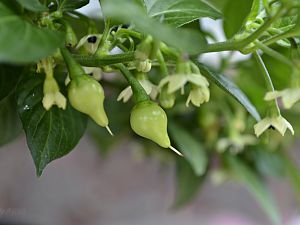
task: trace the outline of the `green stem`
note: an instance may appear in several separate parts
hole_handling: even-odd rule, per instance
[[[85,73],[83,69],[80,64],[76,62],[76,61],[72,56],[70,52],[65,48],[63,47],[64,48],[60,48],[60,50],[66,64],[67,68],[69,72],[70,78],[73,79],[77,77],[78,76],[85,75]]]
[[[145,37],[142,34],[133,30],[121,28],[121,29],[118,30],[115,34],[115,36],[118,36],[116,37],[126,35],[139,39],[143,39]]]
[[[280,8],[274,17],[268,18],[263,25],[250,35],[246,38],[241,40],[228,40],[228,41],[211,44],[208,45],[201,53],[213,52],[228,51],[238,50],[242,49],[260,37],[272,24],[275,21],[283,14],[284,10],[283,8]]]
[[[129,62],[134,60],[135,59],[134,54],[134,52],[127,52],[125,53],[112,55],[100,56],[94,56],[82,55],[78,55],[74,54],[73,57],[76,61],[80,63],[81,65],[89,67],[100,67],[115,64]]]
[[[105,43],[107,40],[109,35],[110,29],[111,20],[109,19],[108,18],[105,22],[105,25],[102,37],[99,43],[98,48],[95,54],[95,55],[99,55],[103,54],[103,50],[102,48],[104,47]]]
[[[292,67],[293,67],[293,63],[291,63],[289,59],[272,49],[265,45],[259,41],[255,41],[255,45],[259,48],[265,53],[274,58]]]
[[[272,80],[266,67],[261,57],[258,53],[257,51],[253,53],[254,58],[255,58],[262,73],[264,77],[267,88],[267,90],[271,92],[275,90],[273,84]],[[274,115],[275,114],[278,116],[280,116],[280,108],[279,110],[278,104],[276,100],[269,102],[273,105],[270,106],[272,107],[270,112]]]
[[[168,69],[163,55],[161,51],[158,48],[157,55],[157,59],[160,67],[161,73],[162,76],[164,77],[168,76],[169,72],[168,74]]]
[[[115,67],[120,70],[123,75],[131,87],[133,92],[134,98],[136,102],[137,103],[149,100],[149,97],[142,86],[138,81],[131,73],[123,64],[119,64],[115,65]]]

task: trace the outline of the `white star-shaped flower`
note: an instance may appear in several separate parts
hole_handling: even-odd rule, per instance
[[[59,87],[55,79],[51,76],[46,76],[46,78],[44,82],[44,86],[43,90],[44,96],[42,101],[43,107],[47,110],[49,110],[53,105],[57,105],[59,108],[66,109],[66,103],[67,101],[65,97],[61,93],[59,90]]]
[[[210,93],[208,87],[206,86],[201,86],[193,88],[192,89],[190,92],[186,102],[186,106],[188,107],[191,101],[194,106],[198,107],[205,102],[208,102],[210,97]]]
[[[258,137],[265,131],[270,128],[272,129],[276,129],[283,137],[285,133],[288,128],[294,136],[294,131],[292,125],[284,118],[280,115],[279,116],[271,117],[266,117],[254,125],[254,130],[257,137]]]
[[[266,93],[264,100],[269,101],[279,98],[281,97],[284,108],[289,109],[298,101],[300,100],[300,88],[288,88],[290,89],[285,89],[281,91],[274,91]]]
[[[172,93],[175,92],[180,89],[183,90],[186,83],[188,83],[188,82],[196,86],[201,87],[207,87],[210,85],[209,84],[206,78],[203,76],[199,74],[196,74],[193,73],[189,74],[177,74],[165,77],[165,78],[160,81],[159,88],[161,89],[163,86],[168,85],[168,90],[167,88],[168,93]]]
[[[102,36],[101,34],[89,34],[80,39],[79,43],[77,44],[76,49],[80,50],[81,49],[82,49],[90,54],[94,54],[97,50],[98,46]]]
[[[152,84],[149,80],[145,79],[141,80],[138,80],[140,84],[141,84],[145,91],[153,100],[156,99],[158,93],[158,89],[156,85]],[[124,104],[126,102],[132,97],[133,93],[131,87],[132,86],[128,86],[120,93],[117,99],[117,101],[119,101],[123,100]]]

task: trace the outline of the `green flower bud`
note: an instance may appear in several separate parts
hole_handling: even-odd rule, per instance
[[[130,123],[133,130],[138,135],[153,141],[159,145],[164,148],[169,148],[177,153],[177,154],[182,155],[182,154],[171,146],[170,140],[167,131],[167,116],[163,109],[155,103],[151,101],[147,100],[147,101],[140,102],[135,105],[131,112],[130,119]]]
[[[66,34],[65,38],[65,42],[66,46],[73,47],[75,47],[77,45],[78,41],[75,33],[72,27],[67,23],[65,23]]]
[[[144,61],[148,59],[151,53],[153,45],[153,38],[151,36],[147,36],[137,47],[135,53],[135,58],[138,60]]]
[[[103,104],[105,96],[104,95],[104,91],[101,85],[97,81],[90,77],[86,75],[81,75],[83,76],[78,76],[71,80],[68,89],[68,97],[71,104],[75,109],[89,116],[99,125],[106,128],[111,135],[112,134],[108,126],[108,120]]]
[[[174,93],[169,93],[167,92],[167,88],[163,87],[161,91],[159,97],[159,101],[161,106],[166,109],[169,109],[173,107],[175,103],[176,98]]]

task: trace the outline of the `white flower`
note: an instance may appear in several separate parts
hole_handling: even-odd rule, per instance
[[[198,107],[205,102],[208,102],[210,97],[210,93],[208,87],[206,86],[199,86],[201,87],[196,87],[191,90],[188,97],[186,102],[186,106],[188,107],[190,102],[192,102],[192,104]]]
[[[84,70],[86,74],[92,74],[93,78],[98,81],[100,81],[102,78],[102,72],[101,68],[95,67],[82,67]],[[70,82],[71,80],[69,74],[68,74],[65,80],[65,85],[67,86]]]
[[[271,117],[267,117],[263,119],[256,124],[254,126],[254,130],[257,137],[258,137],[265,131],[270,128],[272,129],[276,129],[283,137],[285,133],[288,128],[294,136],[294,131],[292,125],[284,118],[280,115],[281,116]]]
[[[158,93],[158,89],[156,85],[152,84],[149,80],[145,79],[141,80],[138,80],[139,82],[142,86],[147,94],[148,95],[150,95],[151,99],[156,99]],[[124,104],[126,102],[132,97],[133,93],[131,87],[132,86],[128,86],[120,93],[117,99],[117,101],[123,100]]]
[[[89,34],[80,39],[79,43],[77,44],[76,49],[83,49],[90,54],[94,54],[95,53],[97,49],[102,36],[101,34]]]
[[[300,100],[300,88],[289,88],[291,89],[287,89],[280,91],[275,91],[266,93],[264,100],[268,101],[273,100],[281,97],[284,108],[289,109],[298,101]]]
[[[209,84],[206,78],[203,76],[199,74],[195,74],[194,73],[190,74],[177,74],[165,77],[166,78],[162,79],[159,85],[160,90],[164,85],[168,85],[168,87],[167,92],[170,93],[176,92],[177,90],[181,89],[182,91],[183,92],[185,84],[189,82],[196,86],[201,87],[206,87],[206,89],[209,85]]]
[[[84,70],[86,74],[92,74],[92,75],[94,78],[95,79],[98,81],[100,81],[102,77],[102,72],[101,68],[95,67],[83,67]]]
[[[57,105],[59,108],[66,109],[66,103],[67,101],[65,97],[60,93],[58,85],[55,79],[51,76],[46,76],[46,78],[44,82],[44,90],[43,88],[44,96],[42,102],[43,103],[43,107],[47,110],[49,110],[53,105]]]

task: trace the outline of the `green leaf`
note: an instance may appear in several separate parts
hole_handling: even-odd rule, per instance
[[[169,131],[170,135],[186,159],[191,165],[196,175],[199,176],[203,175],[206,172],[208,161],[206,153],[202,145],[191,136],[188,132],[183,129],[185,128],[180,127],[174,123],[169,123]]]
[[[21,75],[22,71],[22,67],[16,67],[3,64],[0,64],[0,103],[2,99],[9,95],[14,91],[17,84]]]
[[[0,146],[4,146],[3,145],[8,143],[18,136],[22,128],[20,120],[17,113],[17,109],[15,100],[14,95],[11,95],[0,101]]]
[[[246,0],[232,0],[227,3],[227,4],[224,10],[224,18],[223,25],[225,34],[227,38],[230,38],[234,36],[241,28],[244,23],[244,22],[250,11],[252,3],[252,1]]]
[[[87,117],[75,110],[68,104],[66,110],[62,110],[54,106],[48,111],[45,110],[42,104],[43,94],[43,80],[44,76],[40,74],[33,74],[25,77],[20,83],[17,89],[18,97],[18,112],[20,117],[26,134],[27,142],[29,148],[36,167],[36,171],[38,176],[42,175],[43,170],[50,162],[67,154],[76,146],[85,131],[87,122]]]
[[[193,60],[194,62],[199,68],[202,74],[217,85],[223,90],[228,93],[233,97],[244,107],[258,122],[261,118],[255,107],[249,100],[245,94],[228,78],[221,74],[219,74],[210,70],[209,68],[202,64],[197,61],[199,60]]]
[[[206,3],[200,0],[157,0],[150,9],[148,13],[150,17],[157,17],[162,20],[166,23],[179,27],[198,19],[205,17],[208,17],[214,19],[220,19],[222,16],[220,12],[210,6]]]
[[[134,23],[136,29],[143,33],[151,35],[155,38],[164,42],[171,46],[175,47],[184,53],[196,54],[200,52],[206,47],[207,43],[205,39],[202,35],[195,31],[186,29],[176,29],[166,25],[158,22],[153,19],[149,18],[144,12],[142,8],[131,2],[120,0],[107,0],[102,2],[102,6],[103,10],[105,16],[112,18],[126,24],[132,22]]]
[[[31,11],[38,12],[43,12],[48,10],[48,8],[42,4],[41,4],[39,0],[17,0],[19,4],[20,4],[25,8]]]
[[[47,29],[38,28],[27,22],[23,20],[19,17],[13,14],[4,4],[0,3],[0,29],[1,33],[0,38],[0,62],[14,63],[16,64],[36,62],[41,58],[45,57],[53,53],[60,46],[64,43],[64,36],[62,33],[54,31]]]
[[[198,192],[200,187],[204,180],[204,177],[200,177],[195,174],[193,169],[189,163],[185,160],[185,159],[181,158],[177,160],[176,165],[176,194],[174,203],[172,208],[177,209],[182,207],[186,205],[192,201]]]
[[[88,4],[89,4],[89,0],[60,0],[59,6],[59,10],[63,12],[72,11],[76,9],[80,8]]]
[[[257,201],[265,212],[269,217],[272,223],[273,224],[277,225],[281,224],[280,222],[280,218],[278,210],[272,198],[269,193],[269,192],[261,181],[251,169],[246,166],[244,162],[242,162],[235,156],[231,156],[227,155],[226,159],[229,169],[233,176],[246,186],[250,192],[251,193],[253,194]]]

